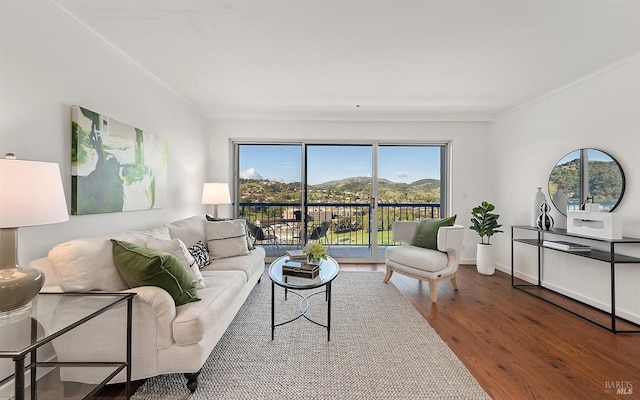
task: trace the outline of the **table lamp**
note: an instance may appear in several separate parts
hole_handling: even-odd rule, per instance
[[[231,204],[230,192],[228,183],[223,183],[216,182],[212,183],[205,183],[203,187],[202,200],[202,204],[212,204],[214,208],[213,214],[214,218],[218,218],[218,205],[223,204]]]
[[[18,160],[13,154],[9,153],[0,159],[0,315],[30,309],[32,300],[39,292],[44,282],[44,275],[37,269],[18,266],[17,230],[20,227],[49,224],[67,221],[69,216],[58,163]]]

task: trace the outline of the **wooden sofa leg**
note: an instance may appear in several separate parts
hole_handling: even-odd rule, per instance
[[[437,282],[432,280],[430,281],[429,282],[429,287],[430,295],[432,303],[436,303],[437,299]]]
[[[198,377],[200,373],[200,371],[198,371],[194,373],[184,373],[184,375],[187,380],[187,387],[190,391],[192,394],[197,389],[198,385]]]
[[[393,272],[390,266],[387,265],[386,270],[386,274],[384,278],[383,283],[387,283],[390,279],[393,273]]]
[[[451,279],[451,283],[454,289],[457,290],[458,290],[456,278],[454,275]]]

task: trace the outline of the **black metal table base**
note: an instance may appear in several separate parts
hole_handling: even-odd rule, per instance
[[[325,286],[325,290],[312,293],[307,296],[290,289],[285,288],[285,301],[287,300],[287,296],[289,292],[296,295],[300,298],[300,302],[298,306],[300,313],[299,315],[289,320],[275,324],[275,288],[276,284],[272,281],[271,317],[271,339],[274,340],[275,328],[295,321],[301,318],[303,318],[310,322],[327,329],[327,340],[330,341],[331,315],[331,282],[328,282]],[[306,315],[307,312],[310,308],[309,298],[324,293],[325,295],[325,300],[327,303],[327,323],[324,324],[314,320]]]

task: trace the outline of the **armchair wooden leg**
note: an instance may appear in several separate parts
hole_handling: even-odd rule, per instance
[[[437,281],[433,280],[430,280],[429,283],[429,287],[430,295],[432,303],[436,303],[437,299]]]
[[[451,279],[451,283],[454,289],[457,290],[458,290],[456,279],[456,278],[454,275]]]
[[[386,270],[386,274],[384,278],[383,283],[387,283],[390,279],[393,273],[393,272],[390,266],[387,265]]]

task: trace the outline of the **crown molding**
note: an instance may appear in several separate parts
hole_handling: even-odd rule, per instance
[[[505,117],[520,110],[528,107],[545,99],[595,78],[630,62],[640,59],[640,52],[638,52],[621,59],[608,65],[598,69],[568,83],[558,87],[544,94],[508,109],[503,112],[498,114],[495,119],[500,119]]]

